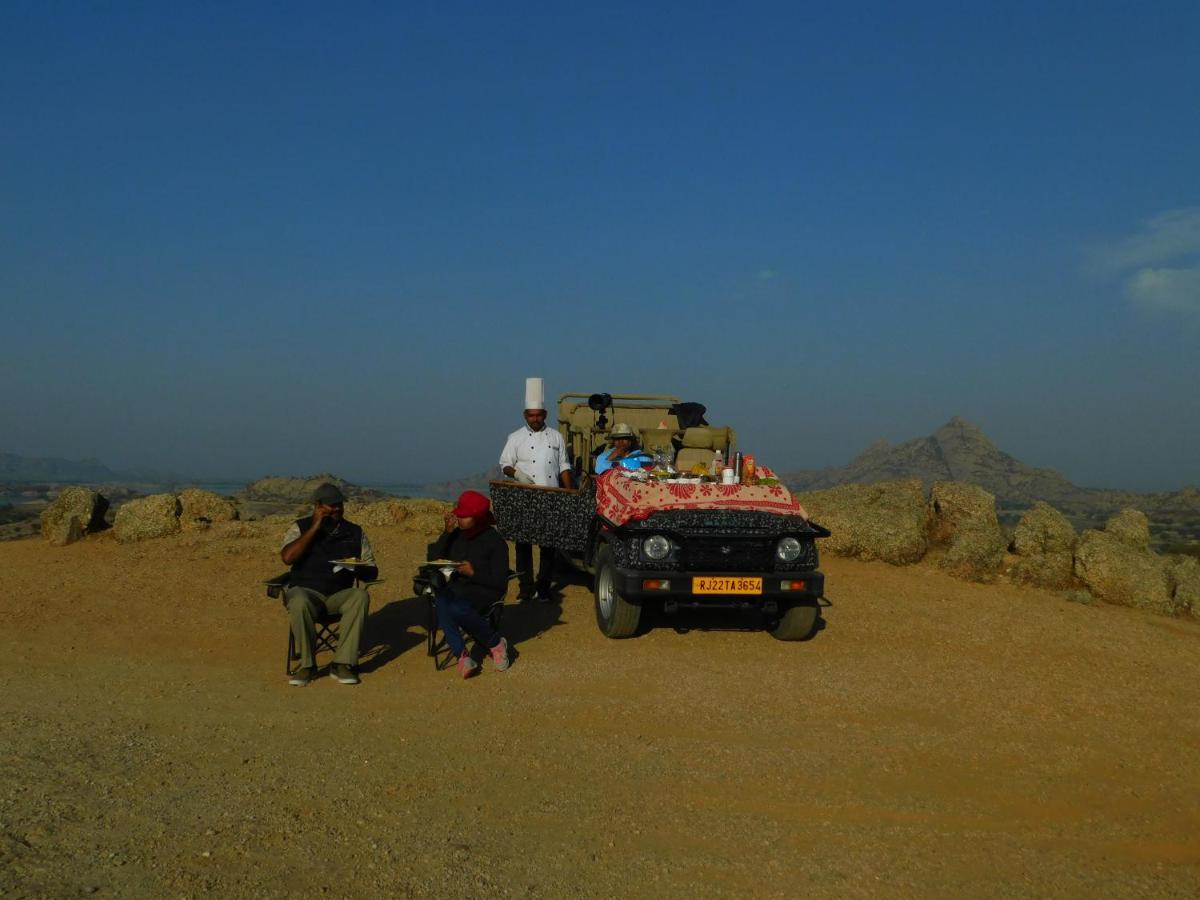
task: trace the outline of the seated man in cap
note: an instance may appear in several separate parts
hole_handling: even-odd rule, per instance
[[[478,671],[478,664],[467,652],[462,631],[469,633],[476,642],[487,648],[497,671],[505,671],[509,666],[507,641],[498,635],[483,614],[495,602],[502,599],[507,589],[508,575],[508,546],[494,527],[489,498],[475,491],[465,491],[460,496],[454,509],[445,516],[445,530],[434,543],[428,545],[427,560],[450,560],[458,562],[455,572],[435,601],[439,624],[445,635],[447,645],[458,661],[458,672],[465,679]]]
[[[624,423],[618,423],[612,429],[608,436],[610,447],[596,457],[595,464],[595,473],[599,475],[615,466],[631,470],[642,468],[643,463],[651,462],[651,457],[638,446],[638,440],[631,427]]]
[[[362,528],[344,518],[344,496],[336,485],[324,483],[313,494],[314,508],[312,516],[297,520],[286,533],[281,550],[282,561],[292,569],[285,595],[291,626],[300,655],[300,666],[288,683],[297,686],[306,686],[315,675],[314,645],[315,641],[314,617],[321,613],[340,616],[339,640],[331,669],[332,676],[341,684],[358,684],[359,679],[356,672],[362,628],[368,611],[369,596],[366,590],[355,586],[356,578],[369,581],[377,578],[378,570],[371,545]],[[352,568],[336,565],[333,560],[359,559],[362,563]]]

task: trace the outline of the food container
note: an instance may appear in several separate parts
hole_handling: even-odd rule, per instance
[[[750,454],[743,455],[742,470],[742,482],[746,484],[752,484],[756,483],[756,469],[754,456]]]
[[[731,485],[735,484],[735,473],[733,467],[726,467],[722,470],[721,483],[725,485]]]

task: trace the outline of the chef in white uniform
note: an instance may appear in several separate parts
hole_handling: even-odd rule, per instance
[[[524,483],[544,486],[574,488],[570,461],[562,435],[555,429],[547,429],[543,379],[539,377],[526,378],[525,406],[524,411],[525,425],[509,435],[499,460],[504,476]],[[517,542],[515,546],[516,565],[520,581],[518,599],[523,602],[532,598],[547,602],[552,601],[551,584],[555,551],[552,547],[541,547],[536,582],[533,577],[532,544]]]

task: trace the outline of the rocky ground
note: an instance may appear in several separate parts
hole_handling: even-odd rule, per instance
[[[503,625],[521,655],[508,674],[490,670],[466,684],[424,656],[423,608],[409,588],[425,537],[397,525],[371,529],[387,582],[374,590],[361,686],[347,688],[324,678],[301,690],[284,683],[284,615],[257,582],[278,572],[279,522],[235,522],[124,546],[105,532],[60,549],[36,539],[0,543],[6,619],[0,689],[0,891],[7,896],[402,895],[995,896],[1197,896],[1200,882],[1200,624],[1120,608],[1076,604],[1035,589],[965,583],[924,564],[906,568],[828,558],[827,626],[808,642],[786,645],[754,631],[659,628],[631,641],[607,641],[596,632],[586,586],[568,586],[561,606],[510,607]]]

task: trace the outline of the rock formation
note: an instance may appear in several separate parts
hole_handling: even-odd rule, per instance
[[[1145,516],[1136,510],[1124,510],[1110,520],[1104,531],[1086,530],[1080,538],[1075,552],[1074,573],[1095,596],[1109,603],[1147,609],[1164,614],[1172,614],[1178,610],[1174,597],[1175,587],[1164,559],[1148,549],[1148,535],[1145,531]]]
[[[1193,557],[1177,556],[1169,559],[1166,564],[1169,577],[1174,586],[1173,597],[1174,605],[1177,610],[1187,609],[1194,618],[1200,619],[1200,560]]]
[[[371,503],[347,502],[345,510],[346,518],[360,525],[399,526],[404,530],[435,535],[444,527],[444,513],[452,507],[449,503],[433,500],[399,500],[392,499]]]
[[[239,515],[237,506],[231,499],[212,492],[198,489],[184,489],[179,495],[181,509],[180,524],[184,529],[206,527],[212,523],[238,520]]]
[[[966,481],[980,486],[996,497],[1002,511],[1025,509],[1038,500],[1048,502],[1074,522],[1076,528],[1099,526],[1107,516],[1125,507],[1136,507],[1149,515],[1156,533],[1165,544],[1200,540],[1200,490],[1192,486],[1176,492],[1138,494],[1127,491],[1092,489],[1077,486],[1054,470],[1030,466],[997,448],[977,426],[956,416],[932,434],[896,445],[878,440],[847,465],[783,474],[782,479],[795,491],[819,490],[849,483],[870,483],[917,478],[927,488],[937,481]]]
[[[933,484],[929,504],[931,528],[931,543],[948,544],[945,554],[939,559],[939,565],[955,575],[972,580],[982,580],[995,573],[1001,566],[1006,540],[997,518],[993,495],[972,483],[937,481]]]
[[[929,560],[954,575],[971,580],[987,580],[1003,566],[1006,544],[1016,557],[1007,573],[1016,582],[1063,590],[1082,583],[1092,596],[1111,604],[1136,607],[1171,616],[1187,611],[1200,619],[1200,561],[1188,556],[1161,556],[1150,549],[1146,515],[1134,509],[1124,509],[1110,519],[1104,530],[1086,530],[1079,539],[1069,521],[1048,503],[1038,502],[1022,517],[1009,543],[997,519],[994,498],[979,486],[955,482],[935,482],[926,501],[919,481],[854,485],[797,495],[814,520],[831,529],[832,537],[821,542],[821,549],[839,555],[904,564],[919,562],[931,547],[934,551]]]
[[[104,518],[110,502],[96,491],[82,487],[74,486],[63,489],[55,500],[41,513],[41,531],[43,538],[53,544],[64,545],[78,540],[85,534],[103,529],[106,525]]]
[[[179,497],[174,494],[159,494],[129,501],[118,509],[113,528],[116,539],[120,542],[125,543],[166,536],[181,531],[180,521],[181,505]]]
[[[918,562],[928,549],[927,506],[923,488],[918,480],[864,485],[846,485],[828,490],[800,494],[799,499],[813,519],[831,530],[833,536],[821,542],[821,547],[837,554],[868,560],[876,559],[899,565]]]
[[[1015,582],[1050,588],[1066,588],[1072,583],[1074,554],[1077,536],[1074,528],[1062,513],[1043,501],[1039,501],[1022,516],[1015,529],[1010,549],[1019,558],[1010,573]]]
[[[1124,509],[1109,519],[1104,527],[1104,532],[1134,548],[1145,551],[1149,549],[1150,536],[1148,519],[1146,515],[1137,509]]]

